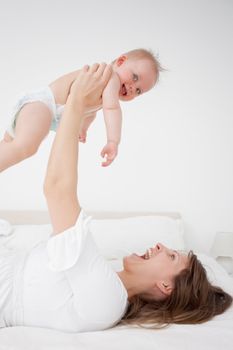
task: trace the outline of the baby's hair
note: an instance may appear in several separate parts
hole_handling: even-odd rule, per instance
[[[155,73],[156,77],[156,83],[159,79],[159,76],[160,72],[164,70],[161,65],[157,58],[155,57],[154,53],[150,50],[139,48],[140,49],[135,49],[127,52],[122,55],[124,55],[131,59],[142,60],[140,59],[145,59],[150,61],[152,65],[152,67]]]

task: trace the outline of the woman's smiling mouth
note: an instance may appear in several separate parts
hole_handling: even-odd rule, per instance
[[[123,96],[127,96],[127,90],[125,84],[122,84],[121,92]]]

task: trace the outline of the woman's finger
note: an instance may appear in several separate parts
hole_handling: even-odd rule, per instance
[[[97,78],[102,77],[104,71],[107,65],[106,63],[102,63],[100,64],[99,65],[99,66],[97,70],[95,75],[96,75]]]
[[[91,73],[95,73],[98,69],[99,65],[98,63],[94,63],[90,68],[89,70]]]
[[[89,65],[86,65],[81,69],[86,72],[89,70],[89,67],[90,69]]]
[[[104,84],[104,85],[108,85],[107,84],[112,74],[112,66],[113,65],[110,64],[106,65],[104,71],[103,70],[102,80]]]

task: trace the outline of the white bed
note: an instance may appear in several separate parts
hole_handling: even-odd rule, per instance
[[[159,330],[151,330],[134,327],[119,326],[105,331],[70,334],[47,329],[28,327],[12,327],[0,329],[0,350],[25,350],[29,349],[42,350],[70,350],[83,349],[87,350],[106,349],[161,350],[177,349],[181,350],[198,349],[213,350],[218,349],[233,350],[233,306],[227,312],[202,325],[172,325],[165,329]],[[92,214],[94,219],[92,225],[93,234],[102,253],[116,269],[120,267],[120,258],[131,251],[141,252],[152,242],[161,241],[177,249],[185,249],[182,221],[179,213],[150,213],[146,212],[130,213],[115,213],[101,212]],[[47,238],[51,232],[51,228],[47,214],[43,212],[5,212],[0,212],[0,218],[7,220],[11,224],[4,227],[10,235],[4,235],[0,225],[0,248],[15,249],[28,249],[39,241]],[[205,255],[198,255],[206,267],[211,280],[223,287],[233,295],[233,279],[211,258]]]

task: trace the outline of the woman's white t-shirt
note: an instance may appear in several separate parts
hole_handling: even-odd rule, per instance
[[[33,248],[24,263],[21,302],[21,325],[28,326],[45,327],[68,332],[78,332],[102,330],[113,326],[118,323],[126,311],[127,305],[127,292],[116,272],[112,269],[111,265],[101,256],[89,230],[89,225],[90,217],[87,217],[82,210],[75,225],[59,234],[51,236],[47,242],[43,242]]]

